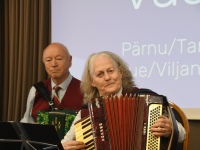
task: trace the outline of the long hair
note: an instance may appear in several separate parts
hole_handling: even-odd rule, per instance
[[[116,67],[122,74],[122,83],[123,91],[128,91],[135,87],[135,84],[133,80],[133,77],[126,63],[117,55],[111,52],[107,51],[101,51],[103,52],[95,53],[91,54],[86,61],[85,67],[84,70],[82,77],[81,85],[80,86],[81,90],[84,94],[84,103],[86,103],[91,100],[91,99],[99,96],[99,93],[97,88],[92,86],[91,83],[91,75],[93,70],[92,69],[91,65],[94,59],[99,56],[101,55],[101,56],[103,55],[112,59]]]

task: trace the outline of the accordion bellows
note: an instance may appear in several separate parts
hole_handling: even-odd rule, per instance
[[[160,137],[155,137],[150,131],[151,126],[153,125],[160,115],[168,115],[171,120],[172,118],[171,113],[166,97],[158,95],[141,94],[139,95],[134,95],[117,97],[117,96],[104,97],[100,97],[92,99],[88,105],[89,111],[89,116],[76,123],[74,127],[75,127],[76,140],[84,141],[87,150],[91,149],[102,150],[164,150],[171,149],[171,146],[174,139],[172,133],[171,137],[163,139]],[[174,122],[174,120],[171,121]],[[177,126],[174,127],[177,128]]]

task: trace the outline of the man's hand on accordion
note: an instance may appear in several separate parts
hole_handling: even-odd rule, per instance
[[[170,120],[166,117],[164,116],[160,116],[159,118],[151,128],[151,133],[152,131],[153,135],[158,136],[169,137],[171,135],[172,129],[172,124]]]
[[[66,150],[84,150],[85,148],[84,142],[78,141],[69,141],[71,142],[66,142],[62,143],[63,149]]]

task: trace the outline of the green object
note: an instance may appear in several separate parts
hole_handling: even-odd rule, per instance
[[[39,124],[43,124],[54,125],[60,139],[63,139],[66,133],[68,132],[77,113],[77,111],[73,110],[65,109],[63,110],[59,110],[47,112],[45,111],[39,111],[37,115],[37,123]]]
[[[69,130],[73,121],[74,120],[77,113],[77,111],[76,110],[72,110],[68,109],[58,110],[58,109],[55,105],[53,100],[52,100],[49,92],[42,81],[39,82],[33,85],[41,96],[47,101],[51,110],[52,111],[39,111],[37,114],[37,118],[36,120],[38,124],[43,124],[54,125],[60,139],[63,139],[65,135]]]

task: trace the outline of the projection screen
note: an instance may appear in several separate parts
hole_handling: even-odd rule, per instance
[[[52,0],[52,42],[61,42],[67,46],[73,58],[73,64],[70,71],[73,76],[81,80],[81,78],[85,62],[88,56],[93,53],[106,50],[111,51],[122,57],[128,65],[134,77],[134,81],[139,88],[148,88],[162,95],[167,96],[168,100],[173,102],[183,109],[189,119],[200,119],[200,100],[199,96],[200,88],[200,14],[200,0],[153,0],[149,1],[141,0],[80,0]]]

